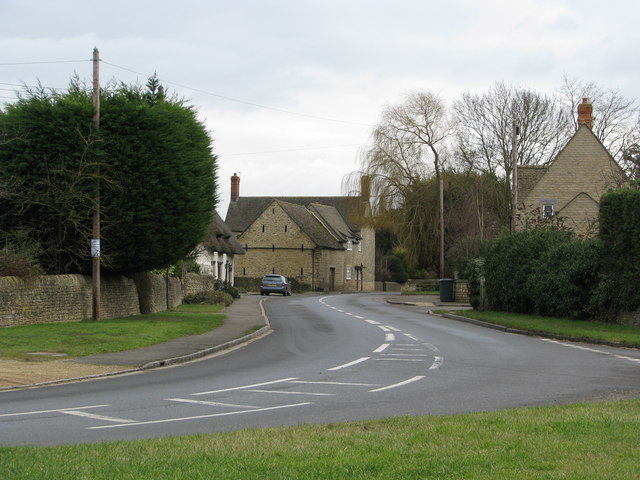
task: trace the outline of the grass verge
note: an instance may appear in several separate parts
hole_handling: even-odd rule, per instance
[[[102,353],[121,351],[144,347],[184,336],[204,333],[222,324],[224,318],[222,305],[181,305],[172,311],[115,319],[102,320],[98,322],[90,320],[79,322],[40,324],[4,328],[0,329],[0,357],[21,360],[43,360],[60,359],[55,357],[29,355],[30,352],[44,352],[65,354],[69,357],[78,357]]]
[[[131,480],[198,479],[241,479],[245,480],[378,479],[579,479],[592,478],[625,479],[638,478],[638,459],[640,455],[640,399],[601,403],[531,408],[439,417],[411,417],[316,426],[287,427],[216,434],[85,445],[46,447],[0,447],[0,468],[4,480],[89,479],[94,480],[124,478]]]
[[[484,312],[469,310],[460,310],[453,312],[438,311],[442,313],[452,313],[456,315],[479,320],[512,328],[530,331],[535,333],[561,335],[584,341],[594,341],[611,343],[640,349],[640,328],[594,321],[579,320],[502,312]]]

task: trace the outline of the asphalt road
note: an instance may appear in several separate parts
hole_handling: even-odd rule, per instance
[[[381,294],[354,294],[346,295],[270,297],[264,305],[275,332],[240,349],[179,366],[85,382],[0,393],[0,445],[52,445],[156,437],[308,423],[324,423],[405,415],[438,415],[536,405],[640,396],[640,351],[567,343],[511,334],[427,314],[424,309],[388,305]]]

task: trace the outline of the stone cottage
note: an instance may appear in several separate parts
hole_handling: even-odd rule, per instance
[[[356,196],[312,197],[240,197],[239,192],[240,177],[235,174],[231,178],[231,199],[225,221],[244,249],[245,254],[236,260],[235,277],[259,278],[268,273],[282,274],[310,287],[315,290],[332,291],[374,291],[375,257],[375,232],[370,225],[371,213],[368,194],[367,182],[363,180],[364,195]]]
[[[521,229],[530,220],[535,217],[550,218],[557,215],[562,221],[564,226],[571,229],[580,236],[591,236],[597,234],[600,197],[609,189],[626,184],[627,180],[624,172],[592,131],[592,107],[585,97],[578,108],[578,130],[550,164],[545,166],[517,166],[518,221],[517,228]]]

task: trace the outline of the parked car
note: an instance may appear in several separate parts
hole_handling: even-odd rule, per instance
[[[260,295],[268,295],[271,293],[280,293],[286,296],[291,295],[291,284],[285,276],[276,274],[266,274],[262,279],[260,285]]]

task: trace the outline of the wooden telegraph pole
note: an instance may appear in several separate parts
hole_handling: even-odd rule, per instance
[[[443,279],[445,274],[444,234],[444,189],[443,182],[442,178],[439,182],[439,193],[440,215],[440,278]]]
[[[512,127],[512,166],[511,205],[511,232],[515,231],[517,224],[517,212],[518,196],[517,192],[518,184],[517,159],[517,140],[519,133],[519,127],[514,123]]]
[[[96,178],[96,187],[95,202],[93,218],[91,248],[92,266],[93,302],[93,314],[96,321],[100,320],[100,305],[101,301],[100,286],[100,166],[97,158],[95,170]],[[96,133],[98,132],[100,124],[100,93],[99,70],[99,53],[97,47],[93,49],[93,97],[94,113],[93,120]]]

